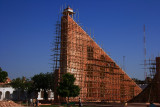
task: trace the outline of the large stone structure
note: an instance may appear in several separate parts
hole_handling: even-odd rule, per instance
[[[60,65],[55,71],[56,76],[57,74],[57,83],[54,85],[57,86],[61,76],[62,75],[67,72],[74,74],[76,80],[75,84],[79,85],[81,89],[80,94],[77,98],[71,98],[71,101],[78,101],[79,96],[80,97],[83,102],[97,102],[106,101],[110,102],[114,101],[121,102],[127,101],[129,100],[141,92],[141,90],[139,86],[119,67],[105,52],[85,31],[74,21],[73,16],[74,13],[72,9],[68,7],[68,8],[64,9],[63,14],[61,18],[61,23],[60,30],[61,34],[56,38],[59,38],[56,45],[56,52],[60,51],[61,52],[54,55],[59,55],[60,55],[60,59],[58,61],[58,56],[56,58],[56,67],[58,63]],[[57,95],[55,89],[55,101],[62,101]],[[58,43],[60,43],[60,47],[58,47]]]

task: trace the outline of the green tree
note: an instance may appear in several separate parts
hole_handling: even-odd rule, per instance
[[[143,80],[140,80],[136,78],[132,78],[133,81],[137,84],[144,84],[147,83]]]
[[[20,92],[24,92],[22,93],[27,92],[27,97],[26,95],[27,99],[32,91],[33,93],[33,82],[28,79],[27,79],[24,77],[20,78],[20,77],[17,78],[12,80],[10,84],[12,87],[16,89],[19,93],[18,99],[19,98],[20,100],[20,95],[21,97]]]
[[[8,76],[8,73],[7,72],[2,70],[0,66],[0,82],[5,82]]]
[[[57,91],[58,95],[60,95],[62,97],[67,97],[68,99],[68,104],[69,102],[69,98],[71,97],[75,97],[79,95],[80,91],[80,89],[78,85],[74,85],[74,83],[76,79],[73,74],[67,73],[62,76],[62,81],[60,82],[58,88],[57,86]]]
[[[35,75],[31,78],[33,82],[34,90],[38,92],[38,90],[39,92],[41,88],[44,92],[44,99],[47,100],[48,99],[48,95],[46,91],[51,89],[52,91],[54,87],[53,88],[54,82],[54,75],[51,71],[51,73],[47,72],[48,73],[43,73],[37,74]]]
[[[30,80],[25,78],[25,77],[20,78],[20,77],[17,78],[12,80],[11,83],[10,83],[13,88],[17,89],[21,89],[23,91],[27,90],[32,87],[32,81],[30,81]]]

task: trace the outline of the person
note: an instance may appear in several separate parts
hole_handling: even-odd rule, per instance
[[[79,98],[79,107],[83,106],[82,105],[80,97]]]
[[[37,98],[35,103],[36,105],[36,107],[38,107],[40,105],[38,104],[39,102]]]
[[[125,104],[126,107],[128,105],[126,101]]]
[[[35,99],[33,99],[33,106],[35,106]]]
[[[32,99],[30,99],[30,104],[29,104],[31,107],[32,103]]]
[[[154,105],[151,101],[149,107],[156,107],[155,104]]]

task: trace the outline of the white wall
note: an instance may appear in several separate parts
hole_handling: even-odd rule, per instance
[[[0,87],[0,101],[8,99],[12,99],[13,98],[12,94],[13,96],[13,91],[15,91],[15,89],[11,87]],[[53,100],[54,98],[54,94],[50,89],[48,92],[47,90],[48,96],[48,100]],[[40,94],[43,94],[43,90],[42,89],[39,93],[38,91],[38,100],[43,100],[43,95]]]
[[[12,98],[11,94],[13,94],[14,89],[11,87],[0,87],[0,101],[3,100],[7,99],[11,99]]]
[[[50,90],[47,91],[48,95],[48,100],[54,100],[54,93]],[[43,90],[40,90],[40,92],[38,92],[38,98],[36,99],[40,100],[43,100],[43,96],[42,93],[43,95]]]

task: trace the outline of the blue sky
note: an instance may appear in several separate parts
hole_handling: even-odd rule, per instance
[[[86,29],[94,31],[95,39],[97,43],[102,44],[102,46],[111,57],[113,59],[119,64],[117,65],[123,66],[123,56],[125,56],[125,68],[126,72],[130,77],[134,78],[144,79],[144,75],[143,64],[144,57],[143,46],[143,25],[146,24],[146,39],[147,55],[147,59],[153,57],[157,56],[160,52],[160,11],[160,0],[0,0],[0,66],[4,70],[8,72],[11,79],[22,76],[30,77],[37,73],[44,72],[52,72],[51,57],[52,51],[51,53],[52,43],[54,38],[55,26],[57,20],[60,7],[65,6],[65,3],[70,5],[74,10],[78,9],[79,13],[79,20],[85,31]]]

